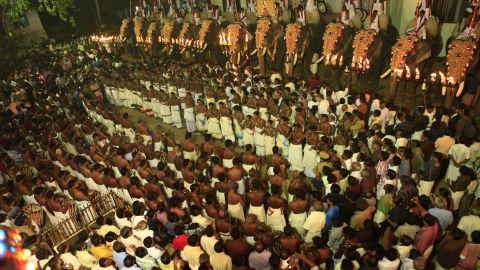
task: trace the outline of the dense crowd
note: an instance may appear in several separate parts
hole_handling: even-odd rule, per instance
[[[476,125],[467,107],[461,104],[450,110],[437,106],[400,107],[373,92],[352,93],[347,89],[334,89],[327,83],[314,78],[284,78],[278,73],[264,78],[248,67],[240,70],[190,62],[159,64],[152,61],[128,62],[79,41],[67,46],[56,45],[38,52],[9,78],[10,98],[2,101],[2,121],[0,165],[2,225],[16,228],[24,238],[24,246],[32,251],[32,260],[42,269],[340,269],[475,269],[480,255],[480,190],[477,178],[480,142]],[[93,225],[86,227],[70,239],[54,247],[43,233],[46,228],[75,218],[76,212],[107,196],[114,196],[125,202],[111,214],[97,217]],[[135,121],[119,106],[138,110],[142,120]]]

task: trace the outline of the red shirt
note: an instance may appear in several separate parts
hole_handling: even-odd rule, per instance
[[[187,244],[188,246],[188,235],[183,234],[176,237],[175,238],[172,243],[172,245],[174,249],[179,251],[183,251],[184,248]]]

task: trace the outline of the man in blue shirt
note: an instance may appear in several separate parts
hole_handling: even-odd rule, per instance
[[[125,246],[120,242],[119,241],[115,241],[113,245],[114,252],[113,253],[113,259],[116,264],[118,269],[120,269],[124,267],[124,259],[125,259],[127,255]]]
[[[340,211],[338,206],[336,206],[335,201],[335,197],[333,196],[327,196],[327,199],[328,209],[326,213],[326,225],[329,232],[331,229],[332,224],[331,224],[333,220],[338,219],[340,216]]]
[[[443,232],[444,231],[453,223],[453,216],[452,212],[446,209],[446,203],[440,198],[435,198],[434,203],[434,207],[429,209],[428,212],[431,215],[437,218],[440,226]]]

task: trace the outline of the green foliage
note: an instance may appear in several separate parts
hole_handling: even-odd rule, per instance
[[[33,8],[38,8],[39,11],[48,13],[49,14],[58,17],[63,21],[67,22],[73,25],[75,24],[72,16],[70,15],[72,10],[75,6],[73,0],[10,0],[0,0],[0,8],[3,9],[5,16],[5,20],[11,23],[18,22],[22,19],[24,14],[28,9]]]
[[[19,22],[22,18],[25,12],[29,8],[30,4],[28,0],[0,0],[0,8],[3,10],[4,14],[6,20],[12,22]]]
[[[75,22],[71,14],[72,9],[75,7],[74,0],[38,0],[39,6],[39,11],[46,12],[49,14],[59,17],[62,21],[68,22],[74,26]]]

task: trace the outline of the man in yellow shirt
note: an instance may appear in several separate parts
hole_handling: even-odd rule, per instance
[[[91,238],[91,242],[93,246],[91,247],[90,251],[94,257],[95,256],[97,259],[106,258],[112,258],[113,256],[113,250],[111,247],[107,246],[105,241],[104,238],[99,235],[93,235]]]
[[[224,249],[224,245],[221,241],[217,241],[217,242],[214,246],[215,253],[211,254],[209,260],[213,270],[231,270],[232,268],[232,262],[231,257],[225,254]]]

